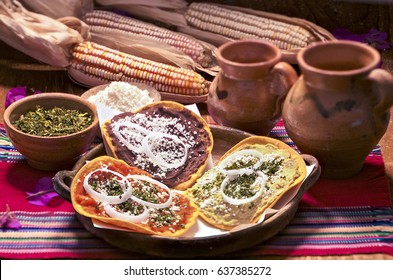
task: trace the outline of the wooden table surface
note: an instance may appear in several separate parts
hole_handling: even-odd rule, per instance
[[[25,86],[45,92],[64,92],[79,95],[88,89],[73,82],[68,75],[66,69],[56,68],[40,63],[7,45],[0,41],[0,123],[3,123],[3,118],[5,99],[6,95],[10,88],[21,86]],[[393,189],[393,117],[392,118],[388,130],[381,142],[381,146],[386,166],[386,173],[391,183],[391,193]],[[393,259],[392,256],[384,254],[356,254],[358,255],[335,256],[325,256],[321,257],[315,256],[291,257],[289,259]],[[389,56],[393,56],[393,51],[383,54],[385,68],[389,69],[393,69],[393,59],[389,60]],[[268,256],[263,259],[281,259],[286,257],[276,256]]]

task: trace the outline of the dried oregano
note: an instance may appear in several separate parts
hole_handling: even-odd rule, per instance
[[[71,109],[66,109],[62,107],[56,107],[49,109],[45,109],[38,105],[34,111],[30,111],[25,114],[20,116],[19,120],[13,122],[13,125],[19,130],[25,133],[40,136],[47,136],[49,137],[67,135],[80,131],[92,124],[92,117],[89,113]]]

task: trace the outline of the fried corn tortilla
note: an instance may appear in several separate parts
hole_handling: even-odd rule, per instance
[[[201,217],[207,222],[215,227],[226,230],[230,230],[235,227],[243,224],[256,223],[267,208],[272,207],[284,193],[302,183],[306,175],[306,165],[301,156],[293,149],[281,141],[267,137],[259,136],[254,136],[243,140],[223,155],[215,167],[206,172],[193,186],[184,192],[198,206]]]
[[[75,210],[82,215],[113,225],[121,227],[140,233],[167,236],[180,236],[185,232],[195,223],[198,216],[198,209],[190,199],[176,191],[169,188],[151,178],[148,173],[137,168],[130,166],[123,161],[107,156],[101,156],[87,163],[78,171],[71,184],[71,200]]]
[[[213,148],[213,137],[209,127],[204,119],[179,103],[168,101],[162,101],[147,105],[132,113],[128,112],[116,116],[103,124],[101,128],[105,145],[108,155],[126,161],[129,165],[137,167],[150,173],[154,179],[158,180],[172,188],[183,190],[194,184],[204,171]]]

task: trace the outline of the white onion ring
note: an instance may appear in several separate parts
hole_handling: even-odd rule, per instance
[[[262,162],[263,154],[253,149],[244,149],[231,154],[221,161],[218,167],[220,171],[226,175],[231,176],[241,175],[245,174],[250,175],[255,172],[255,170],[259,168],[262,164]],[[259,161],[256,163],[251,167],[236,169],[230,170],[226,170],[225,168],[228,163],[228,162],[237,157],[245,156],[246,155],[250,155],[259,158]]]
[[[106,204],[105,206],[104,204],[104,209],[106,212],[110,217],[119,219],[126,220],[130,222],[136,223],[140,223],[146,221],[148,218],[148,211],[146,207],[147,206],[143,206],[144,210],[141,214],[137,215],[131,215],[123,213],[121,213],[114,209],[110,204]]]
[[[133,179],[141,181],[145,181],[151,183],[151,184],[155,184],[164,189],[168,192],[169,196],[168,200],[166,202],[162,203],[153,203],[145,201],[133,195],[131,195],[131,199],[145,206],[152,208],[164,208],[169,207],[172,203],[172,196],[170,188],[164,184],[152,178],[142,175],[130,175],[125,178],[129,179]]]
[[[131,185],[122,174],[105,168],[101,168],[96,170],[95,170],[86,175],[83,182],[83,186],[86,192],[93,198],[97,201],[102,202],[113,204],[118,204],[123,202],[130,198],[132,194],[132,189]],[[121,196],[112,196],[97,192],[90,186],[89,181],[90,177],[97,171],[101,171],[114,174],[122,179],[119,182],[122,187],[123,193]]]
[[[161,166],[173,169],[182,166],[185,162],[188,156],[188,150],[186,146],[177,136],[169,134],[158,132],[152,132],[149,134],[143,139],[142,144],[143,150],[146,155],[154,162]],[[169,138],[180,144],[184,147],[184,155],[182,159],[179,162],[175,163],[170,163],[166,162],[161,158],[160,158],[153,154],[152,150],[150,149],[149,140],[151,138],[156,136],[158,136],[164,138],[164,137]]]
[[[131,122],[117,122],[112,129],[114,133],[121,143],[125,145],[128,149],[137,153],[139,153],[144,152],[142,146],[138,147],[131,144],[126,140],[120,132],[120,128],[123,127],[133,128],[134,129],[142,134],[148,135],[151,132],[144,128],[143,127]]]
[[[250,187],[251,188],[255,186],[256,184],[260,183],[260,187],[258,191],[251,197],[243,199],[238,199],[227,196],[224,192],[224,190],[227,185],[230,181],[232,181],[230,177],[226,177],[223,181],[220,186],[220,190],[223,198],[227,203],[234,205],[239,205],[252,202],[253,201],[257,199],[262,193],[265,187],[266,181],[266,177],[262,172],[258,172],[258,176],[254,182]]]

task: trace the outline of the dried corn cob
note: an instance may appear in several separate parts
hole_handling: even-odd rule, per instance
[[[208,82],[200,75],[194,71],[173,66],[137,57],[132,55],[108,48],[92,42],[83,42],[75,46],[72,53],[71,67],[95,80],[99,80],[103,82],[117,81],[136,82],[147,84],[155,88],[159,91],[193,96],[203,95],[208,93]]]
[[[202,30],[211,32],[222,35],[226,37],[234,39],[255,38],[269,41],[277,46],[281,49],[286,50],[306,47],[317,39],[309,31],[301,26],[287,23],[285,22],[262,17],[222,7],[207,3],[192,3],[186,11],[185,16],[188,24],[193,27]]]
[[[181,51],[192,58],[196,62],[205,67],[209,67],[213,60],[212,56],[204,47],[200,42],[188,36],[163,28],[138,20],[107,11],[95,10],[85,15],[84,20],[90,27],[92,31],[104,31],[109,32],[112,30],[140,35],[156,41],[162,42],[175,48]]]

